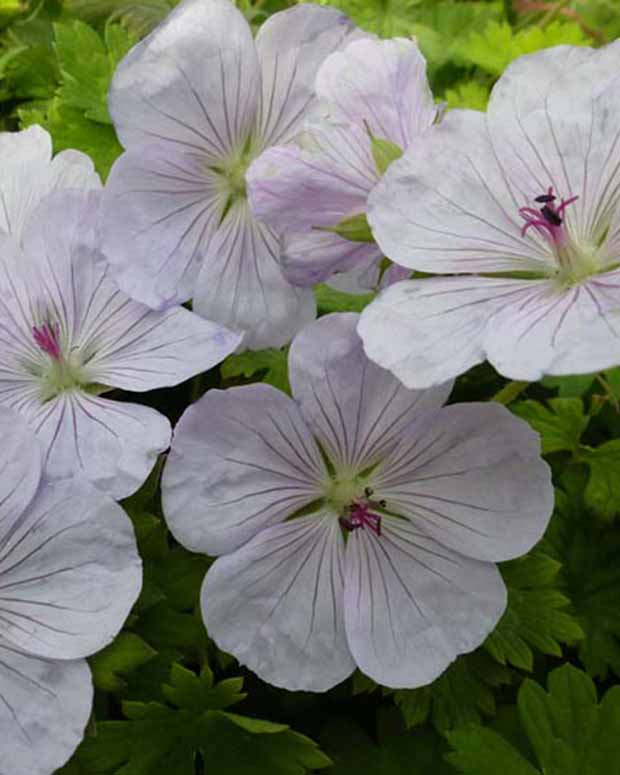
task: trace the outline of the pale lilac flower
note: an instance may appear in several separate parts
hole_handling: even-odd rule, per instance
[[[412,269],[449,276],[403,282],[386,290],[363,314],[359,328],[368,356],[411,387],[427,387],[453,377],[487,358],[503,376],[521,380],[536,380],[545,374],[589,373],[620,363],[620,79],[620,45],[616,43],[602,49],[559,47],[521,58],[510,66],[493,90],[487,114],[456,110],[392,167],[370,197],[369,220],[378,243],[391,259]]]
[[[11,234],[19,241],[29,216],[43,198],[53,190],[70,188],[77,189],[96,189],[101,187],[101,182],[89,157],[79,151],[67,150],[52,157],[52,142],[49,133],[37,125],[19,132],[0,132],[0,229]]]
[[[256,216],[277,230],[283,236],[283,260],[286,277],[295,284],[306,287],[324,281],[351,292],[365,292],[378,286],[382,251],[372,242],[352,241],[332,230],[343,222],[365,213],[369,194],[382,176],[373,152],[372,137],[396,151],[410,147],[435,122],[437,110],[426,76],[426,62],[413,40],[397,39],[391,40],[357,40],[327,58],[318,73],[315,90],[322,101],[312,117],[307,120],[304,133],[296,143],[269,149],[251,165],[247,175],[250,203]]]
[[[245,16],[227,0],[184,0],[152,34],[136,46],[118,66],[110,92],[110,110],[119,137],[126,150],[114,166],[106,187],[102,221],[103,248],[122,290],[154,308],[192,297],[195,312],[246,334],[243,347],[254,349],[283,344],[316,315],[312,292],[291,287],[281,272],[279,239],[273,230],[255,221],[250,213],[246,194],[245,169],[269,145],[287,142],[297,133],[303,116],[313,101],[313,83],[320,62],[354,33],[352,24],[337,10],[305,3],[269,17],[254,40]]]
[[[366,358],[356,330],[357,314],[324,316],[295,337],[289,355],[289,373],[294,399],[265,384],[211,391],[185,412],[177,427],[162,482],[164,514],[175,537],[191,550],[220,556],[208,571],[202,592],[202,611],[208,631],[217,644],[270,683],[292,690],[326,690],[346,678],[357,667],[384,686],[413,687],[430,683],[460,654],[476,648],[494,628],[506,605],[506,590],[494,562],[526,553],[542,536],[554,503],[548,466],[541,460],[539,438],[527,425],[498,404],[463,404],[441,408],[451,389],[450,384],[423,391],[411,391]]]
[[[21,416],[0,406],[0,618],[0,771],[8,775],[50,775],[67,761],[80,742],[91,712],[93,690],[86,658],[111,642],[122,626],[141,588],[141,565],[130,520],[113,500],[83,480],[41,481],[42,453],[39,441]]]
[[[66,190],[49,195],[32,215],[23,235],[22,247],[9,235],[0,234],[0,403],[21,412],[46,446],[47,476],[57,478],[80,473],[103,490],[121,499],[140,487],[159,454],[169,446],[170,430],[168,419],[149,407],[106,399],[100,394],[115,388],[138,392],[179,383],[217,364],[237,346],[241,337],[180,307],[157,313],[124,295],[109,278],[91,241],[99,194]]]

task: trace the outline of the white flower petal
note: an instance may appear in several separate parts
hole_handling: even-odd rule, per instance
[[[481,644],[497,623],[506,606],[506,590],[496,566],[465,558],[435,542],[404,520],[384,519],[380,538],[365,529],[350,533],[345,555],[345,624],[349,646],[359,668],[379,684],[395,688],[413,688],[429,684],[441,674],[458,655],[470,652]]]
[[[214,160],[221,159],[232,151],[240,150],[254,123],[260,85],[259,65],[250,28],[242,13],[228,0],[183,0],[152,33],[134,47],[117,67],[110,90],[109,107],[119,137],[126,148],[140,147],[155,141],[169,143],[172,150],[179,147]]]
[[[247,202],[239,201],[231,208],[216,235],[209,245],[197,283],[194,299],[194,310],[205,318],[215,321],[232,330],[244,333],[243,348],[251,350],[282,346],[315,317],[315,301],[311,290],[293,288],[283,275],[280,263],[280,242],[273,232],[253,219],[249,212]]]
[[[50,135],[43,129],[36,125],[19,132],[0,132],[0,168],[2,172],[0,179],[0,229],[10,233],[19,241],[25,226],[33,211],[42,198],[55,189],[75,188],[80,189],[96,189],[101,187],[101,182],[88,156],[77,151],[64,151],[52,159],[52,145]]]
[[[43,485],[29,509],[0,532],[0,622],[3,638],[25,652],[43,657],[66,660],[89,656],[110,643],[122,627],[140,591],[142,578],[141,565],[131,522],[119,506],[87,483],[76,479]]]
[[[321,496],[321,483],[327,475],[320,453],[295,403],[283,393],[270,386],[258,384],[224,391],[212,390],[185,412],[177,426],[162,480],[162,494],[164,513],[171,530],[179,542],[190,549],[214,555],[232,551],[266,527],[282,520]]]
[[[207,169],[208,161],[204,156],[181,147],[172,149],[163,143],[130,150],[119,157],[113,166],[107,181],[102,203],[100,228],[103,254],[111,266],[115,281],[123,290],[134,298],[153,307],[160,307],[175,301],[184,302],[192,296],[195,283],[205,251],[221,220],[226,200],[225,192],[215,173]]]
[[[544,271],[551,265],[548,251],[530,231],[525,237],[521,236],[522,220],[517,210],[527,202],[513,194],[496,160],[483,113],[454,110],[439,125],[418,139],[408,152],[392,164],[381,181],[371,193],[368,202],[368,219],[377,242],[386,256],[402,266],[434,273],[458,273],[512,271]]]
[[[140,487],[153,467],[159,454],[167,449],[170,441],[171,429],[168,419],[152,408],[103,398],[76,391],[64,393],[36,408],[29,408],[28,419],[42,441],[47,453],[46,474],[53,479],[82,475],[92,482],[97,488],[119,500],[129,496]]]
[[[354,314],[333,314],[321,318],[302,331],[292,343],[289,355],[289,375],[294,397],[299,402],[303,414],[336,466],[350,466],[360,470],[374,464],[394,446],[403,430],[418,413],[442,406],[451,391],[451,382],[427,391],[412,391],[404,387],[393,375],[370,362],[365,355],[356,328],[359,317]]]
[[[31,501],[37,491],[42,471],[42,458],[41,447],[32,430],[18,414],[0,406],[0,436],[2,443],[0,450],[0,533],[5,530],[5,526],[22,513]]]
[[[262,147],[289,142],[295,135],[314,98],[314,84],[318,69],[327,56],[358,34],[351,21],[343,14],[335,9],[311,4],[302,4],[272,15],[261,27],[255,40],[262,72],[262,93],[257,125],[257,134]]]
[[[524,290],[507,304],[497,309],[487,328],[484,344],[488,359],[499,372],[512,379],[536,381],[546,374],[567,374],[590,373],[620,364],[620,270],[592,277],[580,285],[564,289],[558,287],[551,282],[527,282]]]
[[[324,691],[341,682],[353,672],[355,666],[347,646],[343,620],[344,541],[335,514],[316,514],[262,530],[255,538],[232,554],[218,559],[207,573],[202,592],[203,615],[209,634],[222,650],[232,653],[241,663],[252,670],[263,680],[289,690]]]
[[[389,511],[411,519],[417,528],[440,543],[474,559],[489,561],[502,561],[525,554],[540,540],[549,522],[554,500],[549,466],[540,458],[540,437],[523,421],[498,404],[457,404],[423,416],[409,426],[399,445],[381,463],[372,475],[372,484],[378,496],[387,501]]]
[[[362,313],[358,327],[367,357],[390,371],[409,388],[426,388],[454,378],[485,359],[484,343],[487,325],[497,307],[509,304],[513,298],[517,304],[533,283],[508,279],[473,277],[432,278],[416,281],[402,281],[384,290]]]
[[[317,94],[336,106],[338,110],[347,120],[362,127],[366,124],[375,136],[390,140],[403,149],[407,148],[414,138],[426,131],[434,122],[437,110],[426,74],[426,62],[415,42],[402,38],[395,38],[391,40],[358,40],[351,43],[343,50],[330,55],[319,70],[316,83]]]
[[[8,775],[48,775],[64,765],[81,742],[91,711],[93,691],[89,668],[85,660],[63,662],[40,659],[20,652],[0,637],[0,757],[2,772]]]
[[[305,149],[295,145],[276,147],[267,150],[252,164],[247,173],[248,191],[251,206],[255,216],[283,234],[319,227],[333,227],[346,217],[365,212],[367,195],[379,179],[371,152],[369,139],[362,130],[352,126],[329,126],[324,123],[311,127],[313,142],[312,149]]]

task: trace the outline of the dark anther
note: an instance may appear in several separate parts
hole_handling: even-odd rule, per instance
[[[562,223],[562,219],[552,208],[546,205],[541,208],[541,213],[547,222],[555,226],[560,226]]]
[[[386,509],[387,503],[385,499],[381,499],[379,502],[379,506]]]
[[[538,195],[540,196],[535,197],[534,201],[543,204],[547,204],[555,201],[557,196],[547,193],[549,194]]]
[[[364,492],[365,496],[368,498],[372,496],[374,491],[372,487],[366,486]]]

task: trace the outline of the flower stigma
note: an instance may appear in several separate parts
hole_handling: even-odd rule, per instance
[[[374,490],[368,486],[363,486],[357,479],[341,479],[333,482],[327,495],[327,499],[336,512],[340,514],[339,523],[345,532],[352,532],[359,529],[368,529],[377,536],[381,537],[381,529],[382,517],[376,510],[385,509],[387,505],[385,499],[373,500]]]
[[[71,354],[67,355],[63,350],[60,326],[58,322],[46,321],[40,325],[31,327],[34,341],[41,351],[48,357],[39,374],[42,380],[42,399],[45,401],[65,391],[83,387],[84,383],[82,378],[80,365]]]

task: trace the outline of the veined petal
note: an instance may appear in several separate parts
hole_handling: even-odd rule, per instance
[[[250,28],[242,13],[228,0],[183,0],[152,33],[134,47],[117,67],[110,90],[109,109],[119,137],[126,148],[139,148],[155,141],[168,143],[171,150],[180,148],[217,161],[241,149],[254,123],[260,88],[260,69]]]
[[[343,14],[335,9],[311,4],[303,4],[272,15],[261,27],[255,40],[262,73],[262,92],[256,130],[259,144],[264,147],[288,142],[298,133],[304,115],[313,102],[315,78],[319,67],[328,55],[359,34],[350,20]]]
[[[129,403],[114,401],[77,391],[63,393],[39,406],[27,408],[28,420],[43,443],[46,453],[46,474],[53,479],[83,475],[99,489],[118,500],[129,496],[140,487],[153,467],[159,454],[168,448],[172,429],[167,418],[152,408]]]
[[[426,388],[454,378],[485,359],[485,340],[487,325],[496,309],[515,300],[515,304],[521,302],[534,282],[482,277],[446,277],[400,282],[384,290],[362,313],[358,327],[367,356],[380,366],[390,371],[409,388]]]
[[[363,39],[351,42],[342,50],[331,54],[322,65],[317,76],[316,85],[317,95],[335,105],[342,116],[360,127],[367,125],[375,136],[392,141],[403,149],[407,148],[414,138],[426,131],[434,122],[437,110],[426,74],[426,62],[415,42],[401,37],[388,40]]]
[[[312,149],[305,149],[294,144],[268,149],[252,164],[247,173],[248,193],[252,210],[258,219],[268,224],[281,234],[319,227],[333,227],[346,217],[365,212],[367,197],[379,178],[371,153],[370,140],[363,130],[353,126],[329,126],[324,123],[311,125]]]
[[[355,668],[346,640],[343,618],[344,539],[334,514],[316,514],[267,528],[234,553],[218,559],[207,573],[202,592],[202,612],[208,632],[221,649],[230,653],[265,681],[288,690],[325,691],[347,678]]]
[[[162,481],[163,508],[169,527],[179,542],[191,550],[216,555],[233,551],[265,528],[281,521],[322,496],[321,485],[328,477],[319,451],[295,403],[283,393],[270,386],[257,385],[233,388],[226,391],[212,390],[186,411],[177,425]]]
[[[3,638],[25,652],[48,658],[67,660],[91,655],[111,642],[123,625],[140,591],[142,579],[141,564],[131,523],[120,507],[89,484],[78,479],[43,485],[29,509],[0,530],[0,618]]]
[[[310,287],[328,280],[330,285],[348,293],[367,293],[375,287],[379,272],[379,263],[382,257],[380,249],[375,244],[359,243],[347,240],[334,233],[315,229],[297,233],[286,234],[282,239],[282,266],[285,277],[295,286]]]
[[[439,544],[405,520],[384,519],[380,538],[371,531],[359,530],[350,535],[346,548],[345,603],[345,623],[348,641],[355,661],[362,671],[381,685],[396,688],[413,688],[429,684],[441,674],[458,655],[470,652],[482,643],[497,623],[506,606],[506,589],[495,565],[466,558]]]
[[[482,404],[459,404],[443,408],[414,420],[404,433],[400,443],[380,464],[372,475],[372,485],[387,502],[389,511],[408,518],[421,531],[443,545],[472,558],[485,561],[502,561],[525,554],[541,539],[553,510],[554,498],[549,466],[540,458],[540,437],[523,421],[498,404]]]
[[[111,266],[114,279],[123,290],[134,298],[153,307],[161,307],[172,302],[185,302],[191,297],[204,254],[221,220],[226,202],[226,194],[215,173],[208,170],[205,155],[181,147],[172,149],[161,143],[127,151],[118,158],[110,173],[102,201],[100,229],[103,253]]]
[[[553,264],[549,252],[529,230],[524,238],[521,234],[522,222],[517,210],[527,202],[517,198],[496,160],[483,113],[456,110],[450,112],[440,125],[417,139],[413,147],[400,159],[392,163],[382,180],[370,194],[368,202],[368,218],[376,240],[386,256],[402,266],[434,273],[459,273],[517,271],[547,271]]]
[[[48,775],[64,765],[81,742],[91,711],[93,691],[89,668],[85,660],[67,661],[50,661],[25,654],[0,637],[0,758],[2,762],[2,773],[25,775]]]
[[[41,446],[31,429],[17,413],[0,406],[0,436],[2,443],[0,450],[0,535],[12,521],[24,511],[37,491],[42,471],[42,459]],[[2,385],[0,371],[0,391]]]
[[[417,414],[442,406],[451,392],[451,382],[427,391],[415,391],[407,389],[391,374],[368,360],[364,353],[361,340],[355,331],[359,315],[346,313],[324,316],[301,332],[292,343],[289,354],[289,375],[294,397],[299,402],[303,414],[335,465],[359,470],[373,465],[396,444],[401,433]]]
[[[499,372],[512,379],[536,381],[544,374],[567,374],[590,373],[620,364],[620,270],[591,277],[586,281],[573,287],[561,288],[550,281],[529,282],[521,293],[496,311],[488,326],[484,339],[484,346],[489,360]]]
[[[2,172],[0,179],[0,228],[20,240],[25,226],[35,207],[47,194],[56,189],[96,189],[101,187],[100,180],[89,157],[77,151],[64,151],[52,159],[52,145],[50,135],[43,129],[36,125],[19,132],[0,132],[0,168]]]
[[[94,299],[87,319],[83,321],[82,338],[83,346],[95,352],[83,371],[90,383],[104,384],[131,391],[146,391],[159,387],[175,385],[215,366],[235,350],[242,337],[179,306],[162,312],[152,310],[136,302],[129,301],[108,282],[100,286],[101,290]]]
[[[557,198],[579,197],[563,214],[565,226],[572,239],[587,251],[592,249],[611,228],[620,229],[618,189],[620,185],[620,133],[618,129],[620,88],[616,76],[620,61],[620,46],[613,45],[599,51],[567,47],[559,47],[520,59],[511,65],[495,86],[488,108],[488,125],[495,151],[513,187],[522,197],[521,205],[531,205],[532,200],[552,186]],[[605,239],[608,263],[616,262],[618,243],[612,245]]]
[[[310,290],[293,288],[284,277],[280,263],[280,240],[270,229],[254,220],[245,201],[239,201],[232,206],[215,236],[210,242],[198,280],[194,298],[194,310],[205,318],[215,321],[232,330],[244,333],[243,347],[250,350],[282,346],[316,316],[314,296]]]

